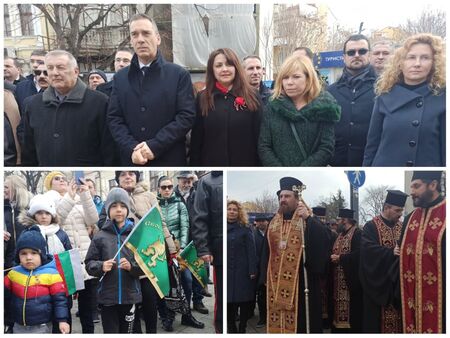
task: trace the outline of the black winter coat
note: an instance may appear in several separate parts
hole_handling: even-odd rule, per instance
[[[258,110],[253,112],[245,108],[242,110],[236,110],[234,103],[236,96],[231,92],[224,94],[215,88],[213,91],[215,108],[208,111],[208,116],[202,116],[200,104],[200,97],[205,94],[205,90],[197,95],[197,115],[191,136],[190,157],[190,164],[193,166],[256,166],[259,164],[257,148],[262,115],[262,101]]]
[[[341,119],[335,126],[335,150],[334,157],[331,163],[332,166],[362,166],[365,146],[375,98],[374,88],[374,84],[376,80],[376,74],[371,66],[369,71],[362,80],[355,81],[350,85],[343,76],[335,83],[328,87],[329,93],[333,95],[336,100],[341,107]]]
[[[105,274],[103,280],[99,284],[97,291],[99,304],[105,305],[130,304],[136,304],[142,302],[142,297],[139,279],[139,276],[143,274],[136,262],[133,254],[125,245],[117,256],[116,263],[112,270]],[[100,231],[96,234],[92,240],[85,258],[86,270],[92,276],[100,278],[104,274],[102,268],[103,262],[113,258],[119,248],[132,230],[134,224],[129,219],[121,230],[118,230],[112,221],[108,219]],[[131,263],[131,271],[118,268],[120,259],[124,257]]]
[[[157,57],[152,63],[145,77],[140,69],[137,54],[133,56],[130,66],[122,69],[114,76],[113,87],[108,110],[108,123],[112,134],[120,150],[121,164],[125,166],[132,166],[131,156],[134,148],[137,144],[145,141],[155,156],[154,160],[147,162],[148,166],[186,166],[186,156],[185,141],[186,135],[193,125],[195,117],[195,105],[191,80],[189,73],[179,66],[165,61],[159,50]]]
[[[11,234],[11,238],[8,242],[4,242],[4,268],[6,269],[11,267],[15,265],[14,260],[15,249],[17,240],[22,232],[25,228],[24,225],[19,222],[18,219],[20,212],[17,208],[12,208],[9,200],[4,200],[4,217],[5,227],[7,231]]]
[[[255,244],[252,230],[244,225],[236,223],[227,223],[227,303],[233,303],[248,302],[255,299],[256,291],[256,285],[257,263]],[[249,277],[253,275],[253,280]]]
[[[195,196],[194,204],[191,227],[191,235],[199,257],[210,254],[214,256],[213,265],[218,266],[222,266],[223,262],[223,219],[223,173],[218,171],[214,171],[201,178],[198,182],[197,190]]]
[[[31,73],[31,75],[27,76],[25,81],[22,81],[17,84],[16,87],[14,94],[19,108],[20,113],[22,114],[24,107],[24,102],[26,98],[34,95],[38,93],[34,81],[34,77]]]
[[[75,86],[63,102],[59,102],[53,87],[48,88],[42,93],[26,98],[23,116],[24,140],[22,147],[22,162],[24,166],[109,166],[114,164],[113,140],[106,124],[106,114],[108,99],[105,94],[89,89],[79,78]]]

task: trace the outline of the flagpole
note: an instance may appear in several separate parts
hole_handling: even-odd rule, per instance
[[[116,253],[112,259],[114,260],[127,242],[129,241],[129,239],[139,226],[141,223],[141,221],[145,219],[147,215],[151,213],[153,210],[153,209],[157,207],[157,204],[155,204],[139,221],[126,238],[122,244],[119,248]],[[107,272],[104,272],[104,273],[100,279],[99,278],[99,282],[101,282],[105,276]]]

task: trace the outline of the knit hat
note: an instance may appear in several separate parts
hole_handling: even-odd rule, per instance
[[[117,203],[119,202],[125,204],[128,210],[127,215],[127,217],[130,211],[130,199],[129,195],[124,189],[117,187],[115,187],[110,191],[105,202],[105,209],[107,213],[108,218],[110,218],[109,212],[110,208],[113,203]]]
[[[30,217],[32,217],[39,211],[45,211],[49,213],[53,216],[54,218],[56,214],[56,210],[54,201],[48,196],[40,194],[36,194],[30,201],[29,205],[29,209],[27,213]]]
[[[44,182],[44,186],[47,191],[51,190],[52,182],[53,178],[56,176],[62,176],[67,177],[62,172],[58,171],[52,171],[45,177]]]
[[[179,171],[178,176],[177,174],[177,179],[180,178],[193,178],[193,174],[194,175],[192,171]]]
[[[47,247],[46,241],[41,233],[40,228],[36,225],[32,225],[32,226],[24,230],[19,237],[16,243],[15,261],[18,263],[20,262],[19,256],[20,250],[25,249],[31,249],[35,250],[40,253],[41,259],[41,265],[45,264],[49,259],[46,250],[46,245]]]
[[[115,179],[117,183],[118,184],[119,184],[119,180],[120,174],[124,171],[115,171]],[[139,182],[140,176],[140,175],[139,171],[131,171],[135,173],[136,178],[136,182]]]
[[[94,74],[98,74],[99,75],[103,78],[105,82],[108,82],[106,74],[101,70],[97,69],[93,69],[95,70],[90,71],[88,77],[88,81],[90,77],[90,76]]]

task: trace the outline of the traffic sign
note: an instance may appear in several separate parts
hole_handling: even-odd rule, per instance
[[[350,183],[354,188],[358,188],[362,186],[365,182],[365,172],[363,171],[348,171],[347,174],[348,179]]]

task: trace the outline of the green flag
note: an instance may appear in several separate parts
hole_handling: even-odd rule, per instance
[[[128,237],[126,244],[127,247],[134,252],[134,256],[137,262],[156,290],[161,298],[169,294],[170,288],[168,269],[166,256],[164,234],[162,226],[162,222],[160,213],[157,207],[153,207],[138,223]]]
[[[178,259],[181,265],[185,265],[189,269],[193,275],[199,282],[203,288],[207,285],[208,279],[207,272],[205,268],[204,261],[197,257],[197,251],[192,240],[183,250],[178,256],[182,259]]]

